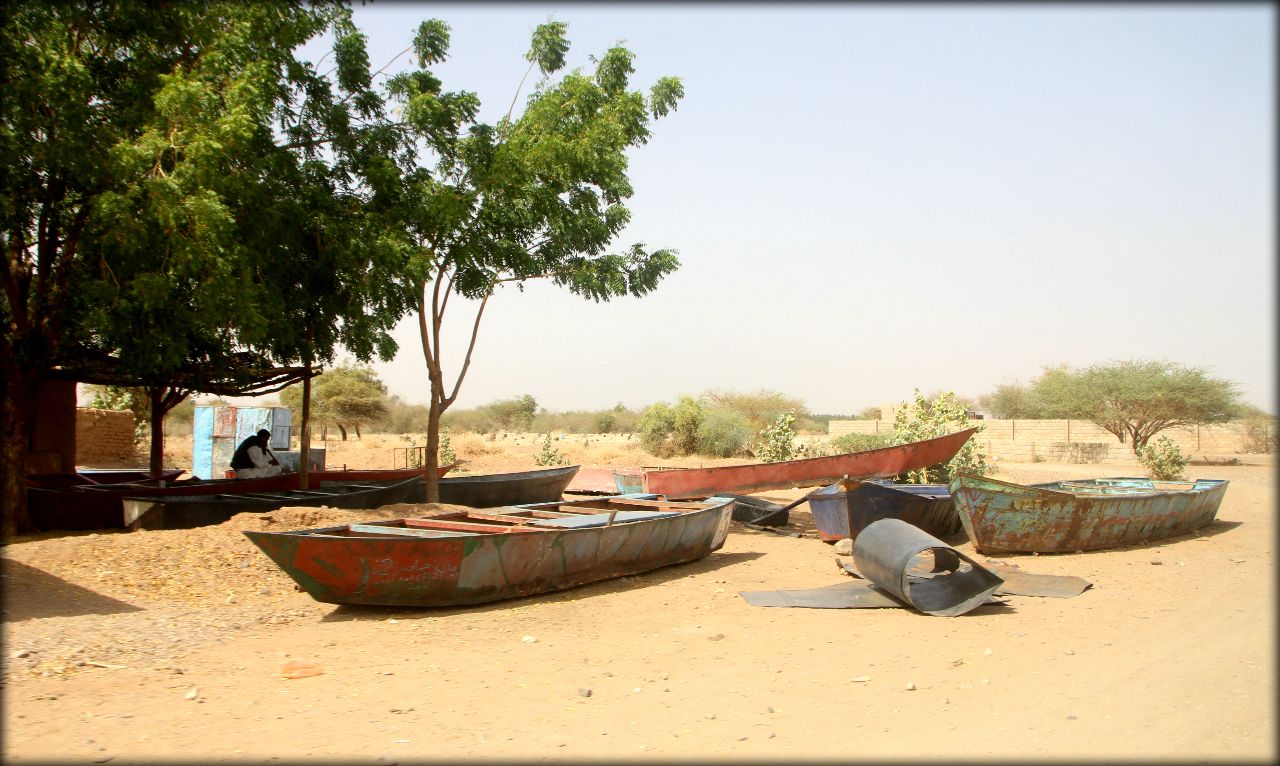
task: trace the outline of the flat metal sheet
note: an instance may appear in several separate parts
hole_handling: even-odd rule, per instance
[[[856,581],[809,589],[766,591],[744,591],[739,593],[750,605],[765,607],[837,608],[911,608],[868,582]],[[991,596],[983,604],[1002,605],[1004,600]]]
[[[876,589],[867,582],[845,582],[829,586],[807,589],[764,591],[744,591],[739,593],[750,605],[765,607],[844,608],[903,608],[907,606],[889,595]]]
[[[1038,597],[1072,598],[1093,586],[1090,582],[1078,576],[1048,575],[1025,572],[1015,566],[988,559],[1003,581],[1002,585],[994,591],[996,595],[1018,595]],[[915,578],[926,578],[933,575],[925,566],[917,565],[908,569],[908,576]],[[838,564],[843,571],[855,577],[865,579],[853,563],[839,560]]]

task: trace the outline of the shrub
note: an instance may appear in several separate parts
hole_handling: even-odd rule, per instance
[[[540,453],[535,458],[535,464],[539,466],[561,466],[568,465],[569,461],[566,456],[552,445],[551,440],[551,436],[548,432],[544,437]]]
[[[1135,454],[1137,458],[1147,470],[1151,478],[1159,480],[1174,480],[1183,478],[1183,472],[1188,462],[1187,457],[1183,455],[1173,440],[1166,436],[1161,435],[1154,438],[1149,444],[1135,449]]]
[[[795,432],[794,427],[795,417],[793,413],[788,412],[778,417],[774,423],[761,430],[757,453],[757,457],[766,463],[790,460],[795,457]]]
[[[694,454],[698,452],[698,434],[703,418],[703,408],[694,398],[687,396],[681,396],[672,412],[672,437],[675,454],[680,455]]]
[[[967,416],[968,406],[957,400],[953,392],[942,392],[927,400],[916,388],[914,406],[909,406],[904,402],[896,409],[894,427],[896,445],[940,436],[968,428],[971,424]],[[908,472],[901,479],[908,483],[948,482],[959,472],[986,475],[989,469],[982,451],[976,439],[970,438],[953,458],[946,463]],[[979,432],[985,427],[978,426]]]
[[[704,412],[697,434],[697,454],[718,457],[732,457],[741,453],[744,449],[751,435],[751,427],[746,418],[738,412],[725,408],[715,408]]]
[[[646,409],[637,424],[637,430],[640,436],[641,444],[645,450],[656,456],[663,457],[670,457],[674,452],[670,439],[673,428],[674,421],[672,409],[664,403],[658,402]]]
[[[873,434],[857,433],[850,433],[831,440],[832,447],[836,453],[858,452],[876,449],[893,445],[897,443],[893,433],[877,433]]]

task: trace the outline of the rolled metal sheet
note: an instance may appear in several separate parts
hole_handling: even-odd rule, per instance
[[[893,518],[879,519],[865,527],[854,541],[853,557],[858,570],[875,585],[922,612],[938,616],[956,616],[967,612],[987,601],[1003,583],[1002,579],[969,557],[909,523]],[[932,553],[935,576],[924,578],[911,576],[914,562],[924,553]]]

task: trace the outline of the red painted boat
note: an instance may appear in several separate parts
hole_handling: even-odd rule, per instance
[[[618,493],[616,482],[614,474],[618,469],[602,467],[581,467],[573,479],[564,490],[567,494],[610,495]]]
[[[946,462],[954,456],[977,429],[971,428],[959,432],[911,443],[851,453],[778,462],[704,468],[663,468],[615,472],[618,490],[622,492],[640,492],[661,494],[674,499],[704,497],[720,493],[749,494],[765,490],[826,485],[844,478],[859,479],[896,476],[900,473]]]
[[[125,529],[123,497],[175,497],[214,494],[235,494],[294,491],[299,489],[300,475],[295,473],[274,476],[245,479],[222,479],[202,480],[195,478],[160,484],[155,482],[123,483],[75,486],[59,489],[29,487],[27,493],[29,518],[36,528],[45,531],[57,529],[68,530]],[[308,487],[320,487],[326,484],[384,482],[425,476],[425,468],[400,469],[330,470],[308,472]],[[457,464],[438,467],[438,475],[443,476]]]
[[[469,605],[560,590],[700,559],[724,545],[734,501],[721,496],[697,503],[617,496],[484,509],[285,532],[243,532],[315,600],[327,603],[430,607]]]

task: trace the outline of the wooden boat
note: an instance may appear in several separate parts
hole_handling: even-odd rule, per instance
[[[619,493],[614,476],[616,468],[592,467],[583,466],[575,475],[564,491],[567,494],[608,495],[613,495]]]
[[[579,470],[579,466],[565,466],[538,470],[508,473],[450,477],[439,479],[439,502],[480,508],[543,502],[551,502],[560,500],[569,484]],[[411,501],[425,502],[425,487],[422,496]]]
[[[327,507],[350,509],[373,509],[393,503],[409,502],[410,496],[424,484],[420,475],[411,478],[379,483],[336,483],[331,486],[312,489],[269,492],[123,498],[124,523],[130,529],[183,529],[222,523],[239,513],[272,511],[286,506]]]
[[[701,559],[724,545],[734,501],[726,497],[697,502],[674,502],[651,496],[617,496],[484,509],[285,532],[243,532],[314,599],[325,603],[432,607],[469,605],[554,591]]]
[[[911,443],[858,452],[778,462],[704,468],[680,468],[642,469],[637,472],[615,471],[620,491],[638,491],[661,494],[676,499],[699,497],[728,492],[749,494],[763,490],[824,485],[843,478],[860,479],[895,476],[901,473],[946,462],[952,458],[977,429],[971,428],[955,433]]]
[[[214,494],[237,494],[257,492],[285,492],[299,489],[300,474],[291,473],[250,479],[225,479],[203,480],[196,478],[169,482],[122,483],[74,486],[60,489],[29,488],[27,493],[29,518],[38,529],[45,531],[57,529],[70,530],[118,529],[126,527],[123,509],[123,497],[171,497]],[[389,482],[424,476],[426,468],[357,470],[336,469],[310,472],[308,486],[320,488],[336,484]],[[439,467],[438,473],[442,476],[457,464]]]
[[[830,485],[809,496],[810,509],[821,539],[830,543],[845,538],[856,539],[859,532],[873,522],[883,518],[896,518],[911,524],[938,538],[958,531],[961,524],[951,499],[948,486],[943,484],[897,484],[884,481],[849,480]]]
[[[74,486],[85,486],[127,483],[159,484],[159,482],[172,482],[185,472],[185,469],[167,469],[154,477],[148,470],[136,469],[85,469],[70,473],[32,474],[27,476],[27,486],[48,489],[59,489]]]
[[[1193,531],[1214,520],[1229,483],[1225,480],[1164,481],[1127,477],[1064,481],[1025,485],[961,473],[950,483],[950,490],[964,530],[978,551],[990,553],[1021,552],[1051,553],[1096,550],[1163,539]]]

